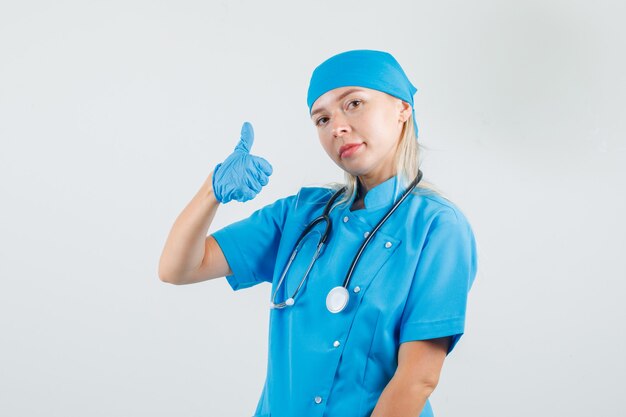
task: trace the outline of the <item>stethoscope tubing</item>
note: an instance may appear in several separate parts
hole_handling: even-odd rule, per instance
[[[307,225],[297,240],[295,247],[277,285],[273,295],[271,304],[272,308],[282,308],[292,304],[289,300],[293,301],[304,283],[311,269],[330,233],[331,227],[331,222],[328,214],[332,205],[341,194],[345,191],[346,187],[344,186],[337,192],[336,192],[326,204],[322,215],[319,216]],[[276,295],[299,249],[300,244],[303,239],[316,225],[322,221],[326,221],[326,226],[319,242],[318,243],[314,256],[293,295],[284,302],[274,304]]]
[[[293,305],[295,298],[305,281],[313,265],[320,253],[331,232],[332,226],[329,215],[332,206],[339,196],[348,188],[344,186],[333,195],[326,204],[323,213],[308,224],[300,235],[288,262],[277,284],[270,304],[271,308],[282,308]],[[278,291],[281,286],[290,267],[298,252],[299,245],[305,236],[319,223],[325,221],[326,226],[317,247],[314,255],[303,277],[293,295],[283,302],[276,304],[274,302]],[[368,244],[376,233],[407,197],[420,181],[422,177],[422,172],[418,169],[418,174],[403,195],[377,224],[372,231],[363,242],[354,258],[343,282],[343,288],[347,290],[351,278],[361,256]]]
[[[359,249],[356,256],[355,256],[346,276],[343,283],[343,287],[347,289],[354,270],[360,258],[366,247],[375,234],[395,211],[408,196],[417,185],[422,177],[422,173],[420,169],[417,176],[410,185],[408,189],[397,202],[378,223],[364,241]]]

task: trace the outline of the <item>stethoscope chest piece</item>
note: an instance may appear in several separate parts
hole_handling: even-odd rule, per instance
[[[342,286],[337,286],[332,289],[328,294],[326,298],[326,305],[328,310],[332,313],[337,313],[342,311],[346,306],[348,302],[349,298],[349,294],[346,288]]]

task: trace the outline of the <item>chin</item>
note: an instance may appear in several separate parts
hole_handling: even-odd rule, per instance
[[[365,161],[361,158],[344,160],[339,157],[338,159],[334,159],[335,164],[339,167],[344,171],[354,176],[360,176],[365,174],[370,171],[371,168],[368,168]]]
[[[365,170],[353,169],[355,168],[350,169],[343,167],[344,172],[348,173],[356,177],[362,176],[363,175],[367,173],[367,171]]]

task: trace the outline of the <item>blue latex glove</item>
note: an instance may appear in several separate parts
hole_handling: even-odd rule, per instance
[[[272,166],[263,158],[249,154],[254,140],[254,132],[252,126],[249,122],[244,122],[242,127],[240,140],[234,151],[226,160],[215,167],[212,180],[213,189],[216,199],[221,203],[226,203],[232,200],[243,202],[253,199],[268,182],[268,178],[273,172]]]

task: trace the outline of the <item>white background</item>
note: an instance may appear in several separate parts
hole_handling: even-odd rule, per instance
[[[625,178],[626,7],[622,1],[310,1],[1,1],[0,19],[0,416],[251,416],[266,373],[269,284],[234,293],[223,278],[184,287],[160,282],[156,267],[171,224],[215,166],[233,152],[243,120],[251,121],[256,132],[252,153],[266,158],[275,167],[269,183],[253,201],[221,205],[209,233],[249,215],[256,209],[307,186],[343,179],[342,173],[324,153],[308,115],[306,92],[311,71],[324,59],[348,49],[381,49],[393,53],[418,89],[415,106],[424,154],[424,177],[439,186],[467,215],[478,239],[480,271],[470,294],[465,336],[444,364],[440,384],[431,399],[436,416],[621,416],[626,344],[624,294],[626,273]]]

